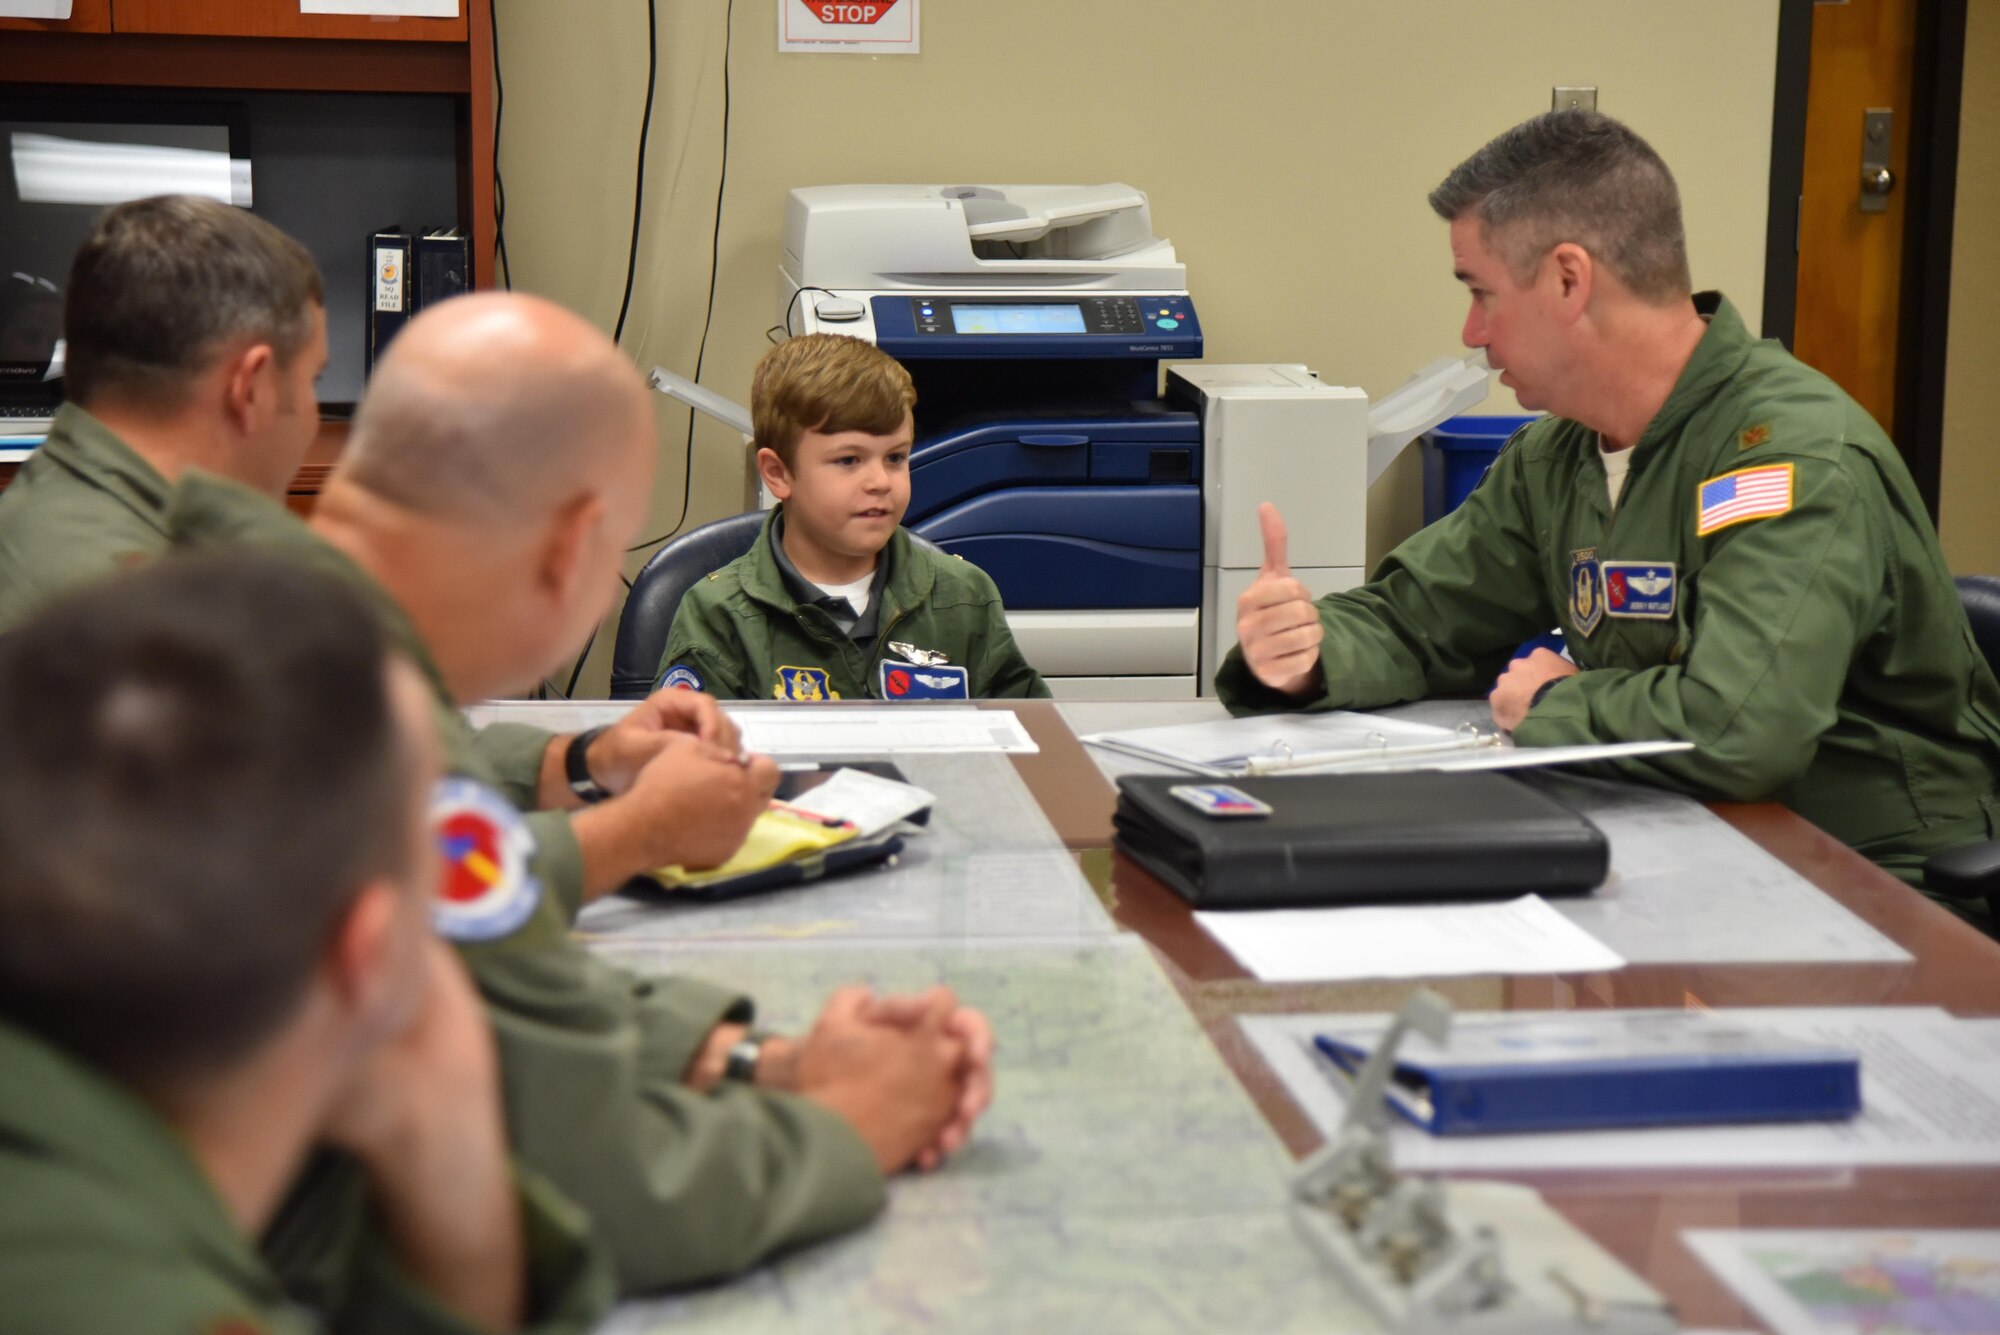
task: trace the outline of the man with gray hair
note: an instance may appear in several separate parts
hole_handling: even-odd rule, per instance
[[[1284,525],[1274,506],[1262,507],[1267,560],[1238,605],[1239,646],[1219,670],[1216,688],[1233,711],[1380,706],[1434,694],[1488,692],[1494,720],[1524,746],[1683,738],[1694,751],[1611,762],[1614,772],[1709,798],[1780,801],[1913,884],[1929,855],[2000,831],[2000,687],[1977,649],[1923,504],[1894,445],[1856,402],[1775,342],[1756,342],[1720,293],[1692,293],[1677,188],[1663,160],[1629,128],[1596,112],[1556,111],[1508,130],[1455,169],[1429,198],[1449,226],[1456,275],[1471,291],[1463,341],[1483,350],[1522,404],[1552,414],[1519,432],[1463,506],[1398,547],[1363,587],[1312,602],[1286,566]],[[1508,662],[1517,645],[1559,623],[1568,653],[1539,650]]]
[[[147,559],[168,546],[161,514],[169,486],[192,465],[281,497],[318,430],[319,417],[314,382],[328,362],[324,291],[314,260],[299,243],[258,217],[210,199],[177,194],[115,205],[101,216],[74,259],[64,295],[65,402],[47,438],[0,497],[0,626],[14,623],[58,592]]]

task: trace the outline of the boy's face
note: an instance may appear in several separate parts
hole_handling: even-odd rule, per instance
[[[786,504],[787,523],[803,531],[802,535],[831,555],[856,559],[873,556],[885,547],[908,507],[910,495],[909,456],[915,428],[907,412],[901,428],[888,435],[874,435],[857,430],[828,434],[808,429],[797,443],[794,466],[788,470],[773,450],[761,449],[758,456],[760,473],[773,495]]]

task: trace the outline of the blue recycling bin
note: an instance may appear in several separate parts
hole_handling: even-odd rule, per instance
[[[1422,438],[1424,477],[1424,524],[1434,523],[1462,503],[1488,470],[1509,438],[1522,426],[1537,419],[1533,416],[1497,416],[1463,415],[1448,419]]]

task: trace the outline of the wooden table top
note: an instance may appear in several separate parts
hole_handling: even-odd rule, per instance
[[[1502,1009],[1786,1005],[1936,1005],[1961,1015],[2000,1015],[2000,946],[1778,804],[1716,804],[1715,814],[1913,955],[1903,963],[1633,966],[1607,974],[1440,980],[1429,985],[1468,1009]],[[1670,1297],[1686,1326],[1762,1327],[1679,1241],[1686,1228],[2000,1228],[2000,1167],[1968,1167],[1743,1171],[1679,1170],[1518,1174],[1576,1223]],[[1175,987],[1287,1147],[1302,1157],[1323,1140],[1246,1038],[1236,1020],[1245,1014],[1394,1010],[1417,984],[1409,981],[1270,985],[1253,979],[1194,920],[1189,905],[1123,856],[1109,852],[1115,793],[1051,703],[1008,701],[1042,750],[1014,760],[1066,847],[1079,853],[1117,923],[1147,940]]]

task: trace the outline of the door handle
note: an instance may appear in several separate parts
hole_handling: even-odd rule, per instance
[[[1888,208],[1888,197],[1895,188],[1896,178],[1889,165],[1893,135],[1893,108],[1871,108],[1864,111],[1862,158],[1858,204],[1862,213],[1883,213]]]

